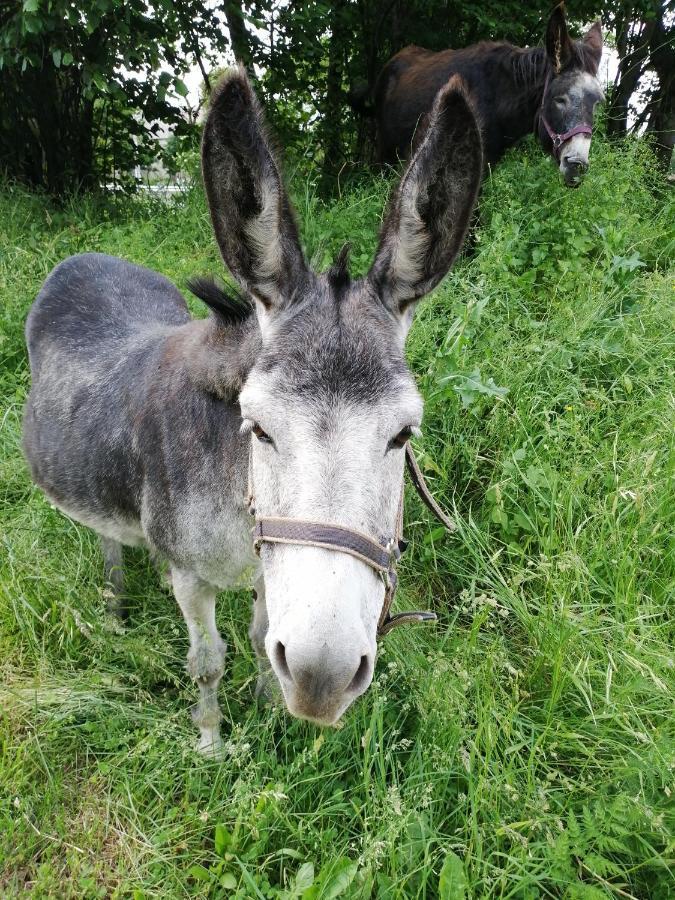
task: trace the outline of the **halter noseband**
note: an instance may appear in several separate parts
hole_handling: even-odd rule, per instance
[[[335,524],[282,517],[256,517],[252,479],[252,443],[249,456],[248,495],[248,508],[255,521],[253,529],[253,542],[257,554],[263,542],[320,547],[348,554],[367,564],[381,576],[385,586],[385,594],[377,631],[379,637],[383,636],[397,626],[405,623],[436,620],[436,614],[429,611],[407,611],[390,616],[390,611],[398,583],[396,568],[399,559],[408,544],[402,537],[403,519],[403,484],[397,513],[396,534],[391,538],[378,541],[358,531]],[[455,531],[456,525],[440,508],[430,493],[410,446],[406,444],[405,450],[407,467],[413,484],[424,503],[449,531]]]
[[[575,135],[580,134],[585,134],[592,135],[592,126],[584,123],[577,125],[562,134],[554,131],[547,120],[544,114],[544,106],[551,76],[548,72],[545,82],[539,112],[539,118],[552,142],[552,154],[555,160],[559,163],[561,150],[564,144]]]

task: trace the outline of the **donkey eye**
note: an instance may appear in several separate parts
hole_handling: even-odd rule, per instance
[[[559,96],[554,98],[553,97],[553,102],[558,106],[563,108],[566,104],[566,98],[563,96]]]
[[[274,445],[272,438],[261,428],[259,424],[255,423],[252,428],[252,433],[256,436],[259,441],[272,445]]]
[[[414,432],[412,426],[406,426],[394,437],[390,440],[387,448],[388,450],[396,448],[403,448],[407,442],[412,436]]]

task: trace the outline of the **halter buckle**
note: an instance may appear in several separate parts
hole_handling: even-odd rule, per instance
[[[396,568],[401,555],[400,542],[395,538],[391,538],[384,544],[384,548],[389,556],[389,565],[387,570],[381,572],[383,581],[387,590],[391,591],[392,597],[397,585],[397,581]]]
[[[259,522],[257,520],[251,530],[253,547],[254,551],[257,556],[260,556],[260,551],[263,540],[262,533],[262,529]],[[254,515],[254,510],[251,514]]]

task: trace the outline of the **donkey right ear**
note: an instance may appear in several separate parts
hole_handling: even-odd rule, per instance
[[[545,39],[546,53],[555,73],[559,73],[570,61],[573,54],[572,43],[569,35],[565,13],[564,2],[554,8],[548,20]]]
[[[277,164],[267,142],[261,108],[243,69],[233,69],[225,75],[213,93],[205,125],[202,146],[202,162],[203,176],[214,230],[224,261],[240,285],[269,310],[291,301],[300,292],[308,273],[291,207],[282,183]]]
[[[589,51],[595,64],[595,70],[596,74],[602,57],[603,47],[602,25],[600,20],[597,20],[589,29],[583,37],[583,43]]]
[[[462,245],[474,208],[482,178],[483,158],[480,128],[461,79],[455,75],[437,94],[426,125],[417,142],[417,148],[397,188],[392,195],[372,267],[367,277],[374,291],[392,313],[403,320],[405,331],[409,325],[413,303],[433,289],[449,270]]]

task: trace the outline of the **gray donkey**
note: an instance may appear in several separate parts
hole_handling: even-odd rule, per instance
[[[181,294],[164,276],[113,257],[89,253],[65,259],[48,277],[29,314],[26,331],[33,380],[24,420],[24,447],[34,480],[57,507],[100,534],[108,577],[121,595],[122,545],[143,546],[168,562],[171,584],[189,630],[188,668],[201,694],[192,716],[201,733],[198,749],[216,753],[221,745],[217,694],[226,648],[215,626],[216,592],[244,583],[255,585],[250,637],[265,677],[273,670],[291,714],[323,724],[333,724],[372,681],[378,626],[387,596],[387,567],[377,555],[391,553],[401,512],[404,447],[421,422],[422,402],[404,359],[404,344],[416,302],[442,280],[460,249],[483,173],[480,132],[459,80],[441,89],[416,151],[390,201],[372,266],[366,277],[350,279],[345,252],[328,272],[316,275],[304,260],[292,211],[266,136],[260,107],[243,71],[227,73],[213,95],[203,137],[203,174],[215,234],[224,259],[244,294],[233,298],[203,283],[195,290],[213,310],[206,320],[192,320]],[[252,539],[251,503],[255,503],[257,554]]]

